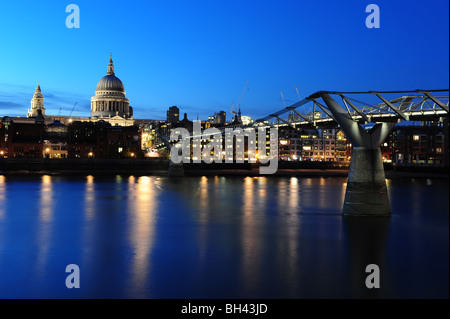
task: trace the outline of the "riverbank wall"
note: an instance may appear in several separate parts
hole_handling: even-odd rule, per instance
[[[167,176],[169,167],[169,160],[157,158],[152,159],[35,159],[0,159],[0,174],[7,175],[115,175],[154,175]],[[275,176],[301,176],[348,177],[349,163],[341,162],[286,162],[280,161]],[[210,164],[202,163],[196,164],[184,164],[185,176],[211,176],[215,175],[228,176],[260,176],[259,165],[247,163],[214,163]],[[429,165],[399,165],[385,164],[385,170],[386,178],[406,177],[441,178],[448,178],[449,174],[448,167],[444,167]]]

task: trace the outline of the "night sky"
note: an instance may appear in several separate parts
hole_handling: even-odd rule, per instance
[[[69,115],[74,103],[78,102],[74,115],[90,116],[90,101],[100,78],[106,74],[110,51],[112,51],[116,74],[123,82],[136,118],[163,119],[169,106],[176,105],[192,119],[198,116],[203,119],[223,109],[231,119],[231,104],[237,105],[245,84],[249,80],[241,105],[242,113],[255,119],[262,117],[283,107],[280,90],[289,105],[299,100],[295,87],[303,98],[319,90],[361,91],[376,90],[444,89],[449,87],[449,1],[413,1],[380,0],[370,1],[236,1],[232,0],[184,1],[61,1],[2,0],[0,10],[0,115],[25,116],[36,85],[40,82],[45,99],[47,114]],[[79,5],[81,22],[79,30],[66,28],[66,6],[72,3]],[[379,29],[366,28],[366,6],[372,3],[379,5],[381,16]]]

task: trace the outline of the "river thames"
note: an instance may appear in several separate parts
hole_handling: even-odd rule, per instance
[[[255,298],[277,299],[320,298],[449,298],[449,179],[387,179],[392,211],[392,217],[345,217],[341,215],[347,179],[340,177],[234,177],[209,176],[172,179],[162,176],[0,176],[0,298],[144,298],[159,299],[212,298],[216,299]],[[365,284],[366,277],[365,268],[370,263],[380,267],[380,289],[368,289]],[[66,267],[70,264],[78,265],[80,270],[80,289],[66,288]]]

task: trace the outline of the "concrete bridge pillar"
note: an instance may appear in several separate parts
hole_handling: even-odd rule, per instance
[[[349,173],[346,193],[343,210],[343,215],[362,216],[389,216],[391,213],[380,146],[388,136],[396,123],[378,123],[371,129],[367,131],[356,122],[352,118],[330,95],[324,93],[320,95],[333,115],[334,118],[353,145],[353,150]]]
[[[182,160],[180,163],[174,163],[171,158],[169,161],[168,176],[169,177],[178,177],[185,176],[184,167]],[[173,145],[170,143],[168,138],[164,136],[160,136],[161,140],[166,146],[169,150],[170,151]]]
[[[390,205],[385,178],[384,170],[380,148],[369,148],[359,147],[353,149],[352,158],[349,173],[346,193],[343,210],[343,215],[366,215],[370,216],[377,215],[390,215]]]
[[[170,162],[168,172],[168,177],[178,177],[185,176],[183,162],[179,163],[173,163],[171,159]]]

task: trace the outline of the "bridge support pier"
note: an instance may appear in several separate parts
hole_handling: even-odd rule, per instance
[[[391,213],[380,147],[389,134],[392,130],[396,123],[380,123],[376,124],[368,131],[362,127],[332,98],[325,92],[320,95],[333,115],[334,118],[344,132],[347,137],[353,145],[353,153],[349,173],[346,193],[343,210],[343,215],[358,216],[389,216]]]
[[[171,159],[170,162],[168,172],[168,177],[178,177],[185,176],[183,162],[179,163],[173,163]]]
[[[343,210],[343,215],[364,215],[373,216],[390,215],[390,205],[385,178],[384,170],[380,148],[366,148],[360,147],[353,149],[352,157],[351,161]]]

